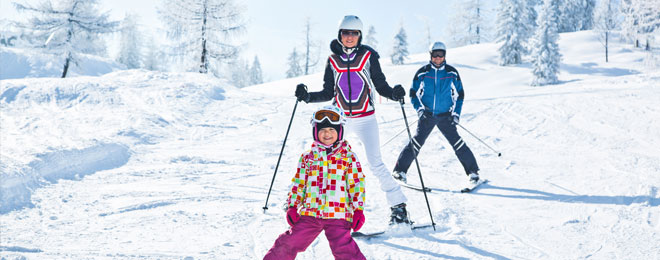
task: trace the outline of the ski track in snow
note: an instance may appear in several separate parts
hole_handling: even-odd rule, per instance
[[[57,83],[36,79],[2,81],[0,103],[2,110],[2,178],[33,172],[38,177],[55,176],[45,185],[37,181],[30,191],[10,192],[31,197],[25,202],[0,215],[0,257],[10,259],[260,259],[288,227],[282,208],[299,155],[310,146],[309,116],[313,110],[326,104],[299,103],[265,211],[262,209],[296,99],[278,93],[293,93],[296,84],[266,85],[256,91],[236,89],[197,75],[128,71],[98,78],[80,77]],[[380,237],[356,241],[369,259],[659,259],[660,205],[658,173],[660,169],[660,110],[656,104],[660,97],[658,72],[564,80],[563,84],[538,88],[486,84],[473,75],[474,71],[505,70],[501,67],[460,61],[472,67],[458,67],[465,81],[467,94],[461,123],[491,146],[504,153],[501,158],[460,128],[459,132],[476,156],[483,176],[490,181],[471,194],[454,193],[468,181],[446,140],[435,130],[427,140],[418,159],[426,186],[439,189],[427,194],[437,230],[394,231]],[[385,163],[391,168],[407,140],[399,103],[385,101],[377,104],[381,141],[392,140],[381,148]],[[365,166],[367,178],[366,232],[387,229],[389,210],[377,181],[368,168],[361,143],[348,139]],[[405,189],[411,218],[419,224],[431,222],[423,193]],[[332,256],[327,241],[322,233],[298,259],[326,259]],[[390,82],[407,82],[420,64],[385,71]],[[411,184],[420,182],[414,164],[409,171]],[[407,103],[405,109],[410,121],[416,119],[412,107]],[[575,69],[567,77],[583,73]],[[498,86],[504,93],[492,92]],[[503,76],[518,77],[511,72]]]

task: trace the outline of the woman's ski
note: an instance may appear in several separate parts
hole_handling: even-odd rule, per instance
[[[359,231],[351,233],[352,238],[370,238],[379,236],[384,234],[387,233],[387,230],[383,231],[367,232],[361,232]],[[434,226],[431,224],[420,224],[418,225],[411,225],[411,230],[415,231],[414,230],[432,227]]]

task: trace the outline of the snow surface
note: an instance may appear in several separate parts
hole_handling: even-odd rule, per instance
[[[61,77],[65,61],[64,57],[41,53],[36,50],[31,51],[17,48],[7,47],[0,47],[0,80],[7,79],[17,79],[29,77]],[[78,63],[71,63],[67,76],[68,77],[85,75],[90,76],[99,76],[114,71],[127,68],[123,65],[109,59],[97,56],[84,54],[81,54]]]
[[[97,76],[9,79],[0,81],[0,183],[2,187],[0,214],[0,258],[12,259],[260,259],[287,227],[282,206],[299,154],[310,147],[309,115],[322,104],[299,104],[265,213],[263,207],[295,101],[293,93],[296,84],[303,81],[313,90],[321,90],[321,73],[237,90],[229,82],[193,73],[164,73],[130,69]],[[610,63],[605,63],[600,43],[591,32],[561,34],[561,84],[531,88],[530,63],[505,67],[497,66],[497,44],[483,44],[449,49],[447,60],[460,71],[466,91],[461,124],[504,155],[498,156],[466,132],[458,130],[477,157],[482,176],[490,181],[472,194],[455,193],[468,181],[443,137],[436,131],[429,137],[419,157],[425,184],[437,189],[428,195],[437,230],[390,230],[385,236],[357,242],[368,259],[660,259],[660,107],[660,72],[645,65],[646,53],[615,42],[611,49]],[[377,110],[384,161],[391,168],[407,140],[399,104],[378,98]],[[366,232],[387,229],[389,209],[377,181],[367,170]],[[409,85],[415,71],[427,61],[427,54],[413,55],[408,65],[394,67],[383,61],[389,83]],[[431,222],[423,194],[406,188],[410,214],[417,223]],[[298,259],[332,259],[327,241],[322,234]],[[352,135],[346,136],[366,165],[363,146]],[[406,104],[405,109],[411,123],[415,120],[413,108]],[[410,170],[410,183],[419,182],[414,166]]]

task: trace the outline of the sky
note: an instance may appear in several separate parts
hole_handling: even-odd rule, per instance
[[[335,38],[340,19],[349,14],[356,15],[361,18],[366,32],[371,25],[375,26],[377,43],[376,50],[385,58],[389,56],[393,38],[402,23],[407,33],[410,53],[421,53],[428,47],[425,39],[426,21],[429,22],[433,41],[448,41],[445,29],[454,13],[454,1],[443,0],[410,1],[405,4],[395,1],[350,1],[346,0],[328,1],[316,1],[311,5],[309,1],[295,0],[280,1],[248,0],[247,1],[235,1],[243,6],[247,29],[242,38],[244,43],[242,57],[251,63],[256,55],[258,56],[266,80],[277,80],[285,77],[287,58],[295,46],[299,51],[304,45],[304,22],[308,17],[312,25],[312,40],[318,42],[321,60],[315,72],[322,71],[325,58],[329,53],[329,42]],[[156,8],[163,1],[155,0],[105,0],[101,0],[101,11],[108,11],[112,19],[121,20],[127,12],[138,14],[143,28],[152,33],[158,41],[165,40],[163,31],[159,29],[163,26],[157,15]],[[10,0],[0,0],[0,17],[7,18],[17,17]],[[119,37],[115,36],[113,42],[108,42],[110,55],[116,55]],[[489,4],[490,14],[495,15],[495,1],[484,1]],[[40,2],[32,0],[26,2]]]

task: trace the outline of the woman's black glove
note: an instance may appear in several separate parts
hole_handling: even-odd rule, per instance
[[[403,99],[405,95],[405,91],[403,87],[399,84],[398,84],[394,86],[392,93],[392,100],[398,101]]]
[[[303,101],[307,103],[308,103],[310,98],[310,94],[307,91],[307,87],[306,85],[301,83],[302,84],[298,84],[296,88],[295,95],[296,96],[298,101]]]

